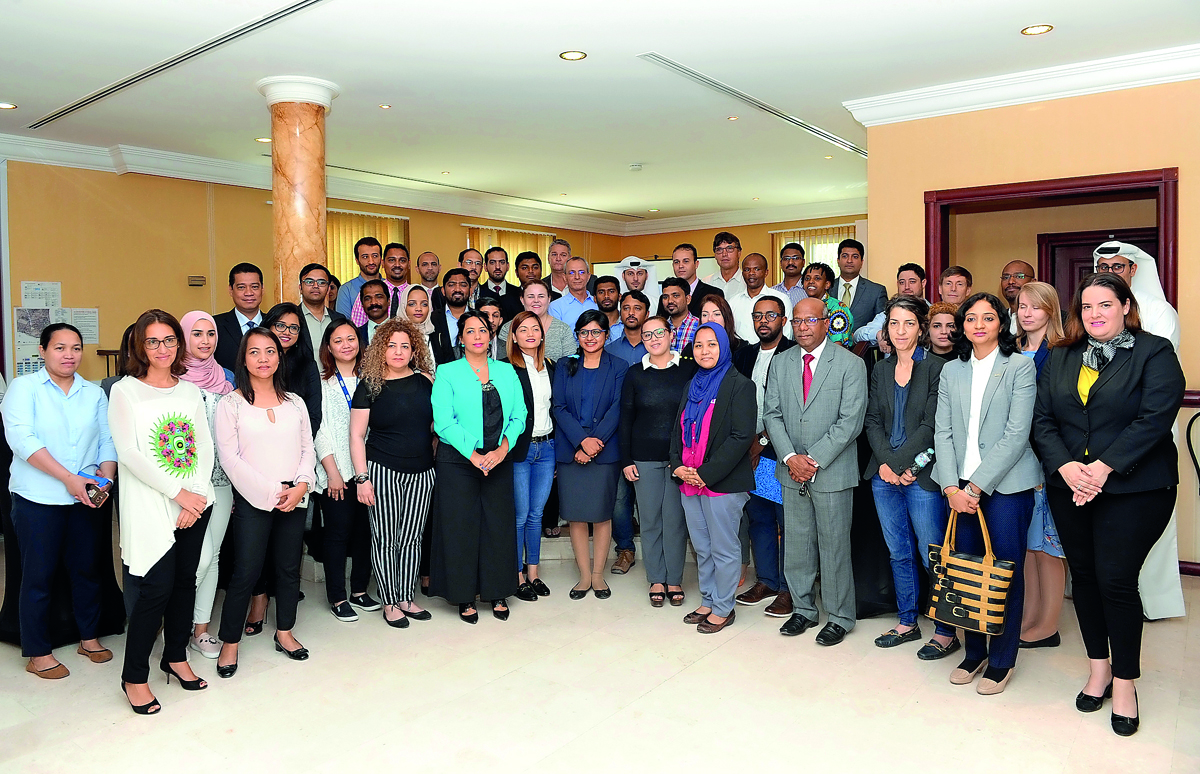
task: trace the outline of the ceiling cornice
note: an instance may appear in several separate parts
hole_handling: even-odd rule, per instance
[[[1200,78],[1200,45],[1184,46],[959,82],[843,102],[858,122],[868,127],[981,110]]]
[[[326,195],[330,198],[447,214],[620,236],[627,236],[854,215],[866,212],[866,198],[643,220],[624,223],[575,213],[561,213],[525,206],[328,175]],[[271,190],[271,171],[268,159],[259,165],[123,145],[104,148],[0,133],[0,159],[111,172],[118,174],[134,173],[267,190]]]

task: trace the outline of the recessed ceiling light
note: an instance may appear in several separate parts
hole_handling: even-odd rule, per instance
[[[1021,31],[1021,35],[1032,36],[1046,34],[1054,29],[1053,25],[1045,24],[1038,24],[1025,27]]]
[[[729,116],[728,115],[727,120],[731,121],[735,121],[739,119],[739,117],[735,115],[733,116]]]
[[[561,193],[560,196],[567,196],[567,194],[565,193]]]
[[[826,159],[831,159],[834,157],[831,155],[827,155],[823,157]]]
[[[660,210],[656,208],[652,208],[647,211],[651,212],[659,212]]]
[[[17,108],[18,106],[15,104],[7,102],[0,102],[0,109],[7,110],[12,110]]]
[[[259,137],[254,140],[260,143],[270,143],[272,140],[268,137]]]
[[[753,196],[752,201],[758,201],[761,199],[758,197],[754,197]]]
[[[384,110],[391,109],[392,106],[389,104],[381,104],[380,103],[379,108],[384,109]]]
[[[571,50],[560,53],[560,58],[569,61],[578,61],[584,59],[588,55],[584,52],[575,50]]]

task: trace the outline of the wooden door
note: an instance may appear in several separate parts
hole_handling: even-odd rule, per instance
[[[1075,290],[1082,278],[1093,271],[1093,250],[1104,242],[1116,240],[1131,244],[1156,257],[1158,246],[1158,228],[1143,228],[1038,234],[1039,261],[1038,276],[1046,278],[1056,287],[1063,310],[1069,310]],[[1158,265],[1160,276],[1163,269],[1160,261]]]

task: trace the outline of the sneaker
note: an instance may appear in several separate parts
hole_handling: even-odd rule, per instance
[[[756,582],[748,591],[738,594],[735,598],[736,603],[744,605],[752,606],[760,604],[769,598],[773,598],[777,596],[779,592],[771,589],[762,582]]]
[[[335,605],[331,605],[330,610],[334,617],[343,622],[354,622],[360,619],[348,602],[344,601]]]
[[[363,594],[357,595],[352,595],[349,599],[349,603],[358,608],[364,611],[369,612],[377,611],[382,609],[382,605],[368,594],[364,592]]]
[[[791,595],[788,591],[779,592],[775,598],[765,609],[765,615],[770,617],[783,618],[789,618],[793,612],[793,603]]]
[[[619,550],[617,553],[617,558],[611,569],[611,573],[625,575],[636,564],[635,559],[635,552],[632,550]]]
[[[206,632],[198,637],[192,637],[189,644],[190,648],[205,657],[211,659],[216,659],[219,655],[222,646],[219,640]]]

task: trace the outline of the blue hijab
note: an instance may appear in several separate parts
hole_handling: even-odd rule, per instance
[[[723,325],[711,321],[700,326],[698,330],[708,329],[713,332],[719,345],[719,359],[713,367],[708,369],[701,367],[690,383],[686,404],[683,414],[683,439],[685,447],[693,447],[698,443],[703,420],[710,404],[715,400],[721,383],[731,366],[731,349],[728,335]]]

